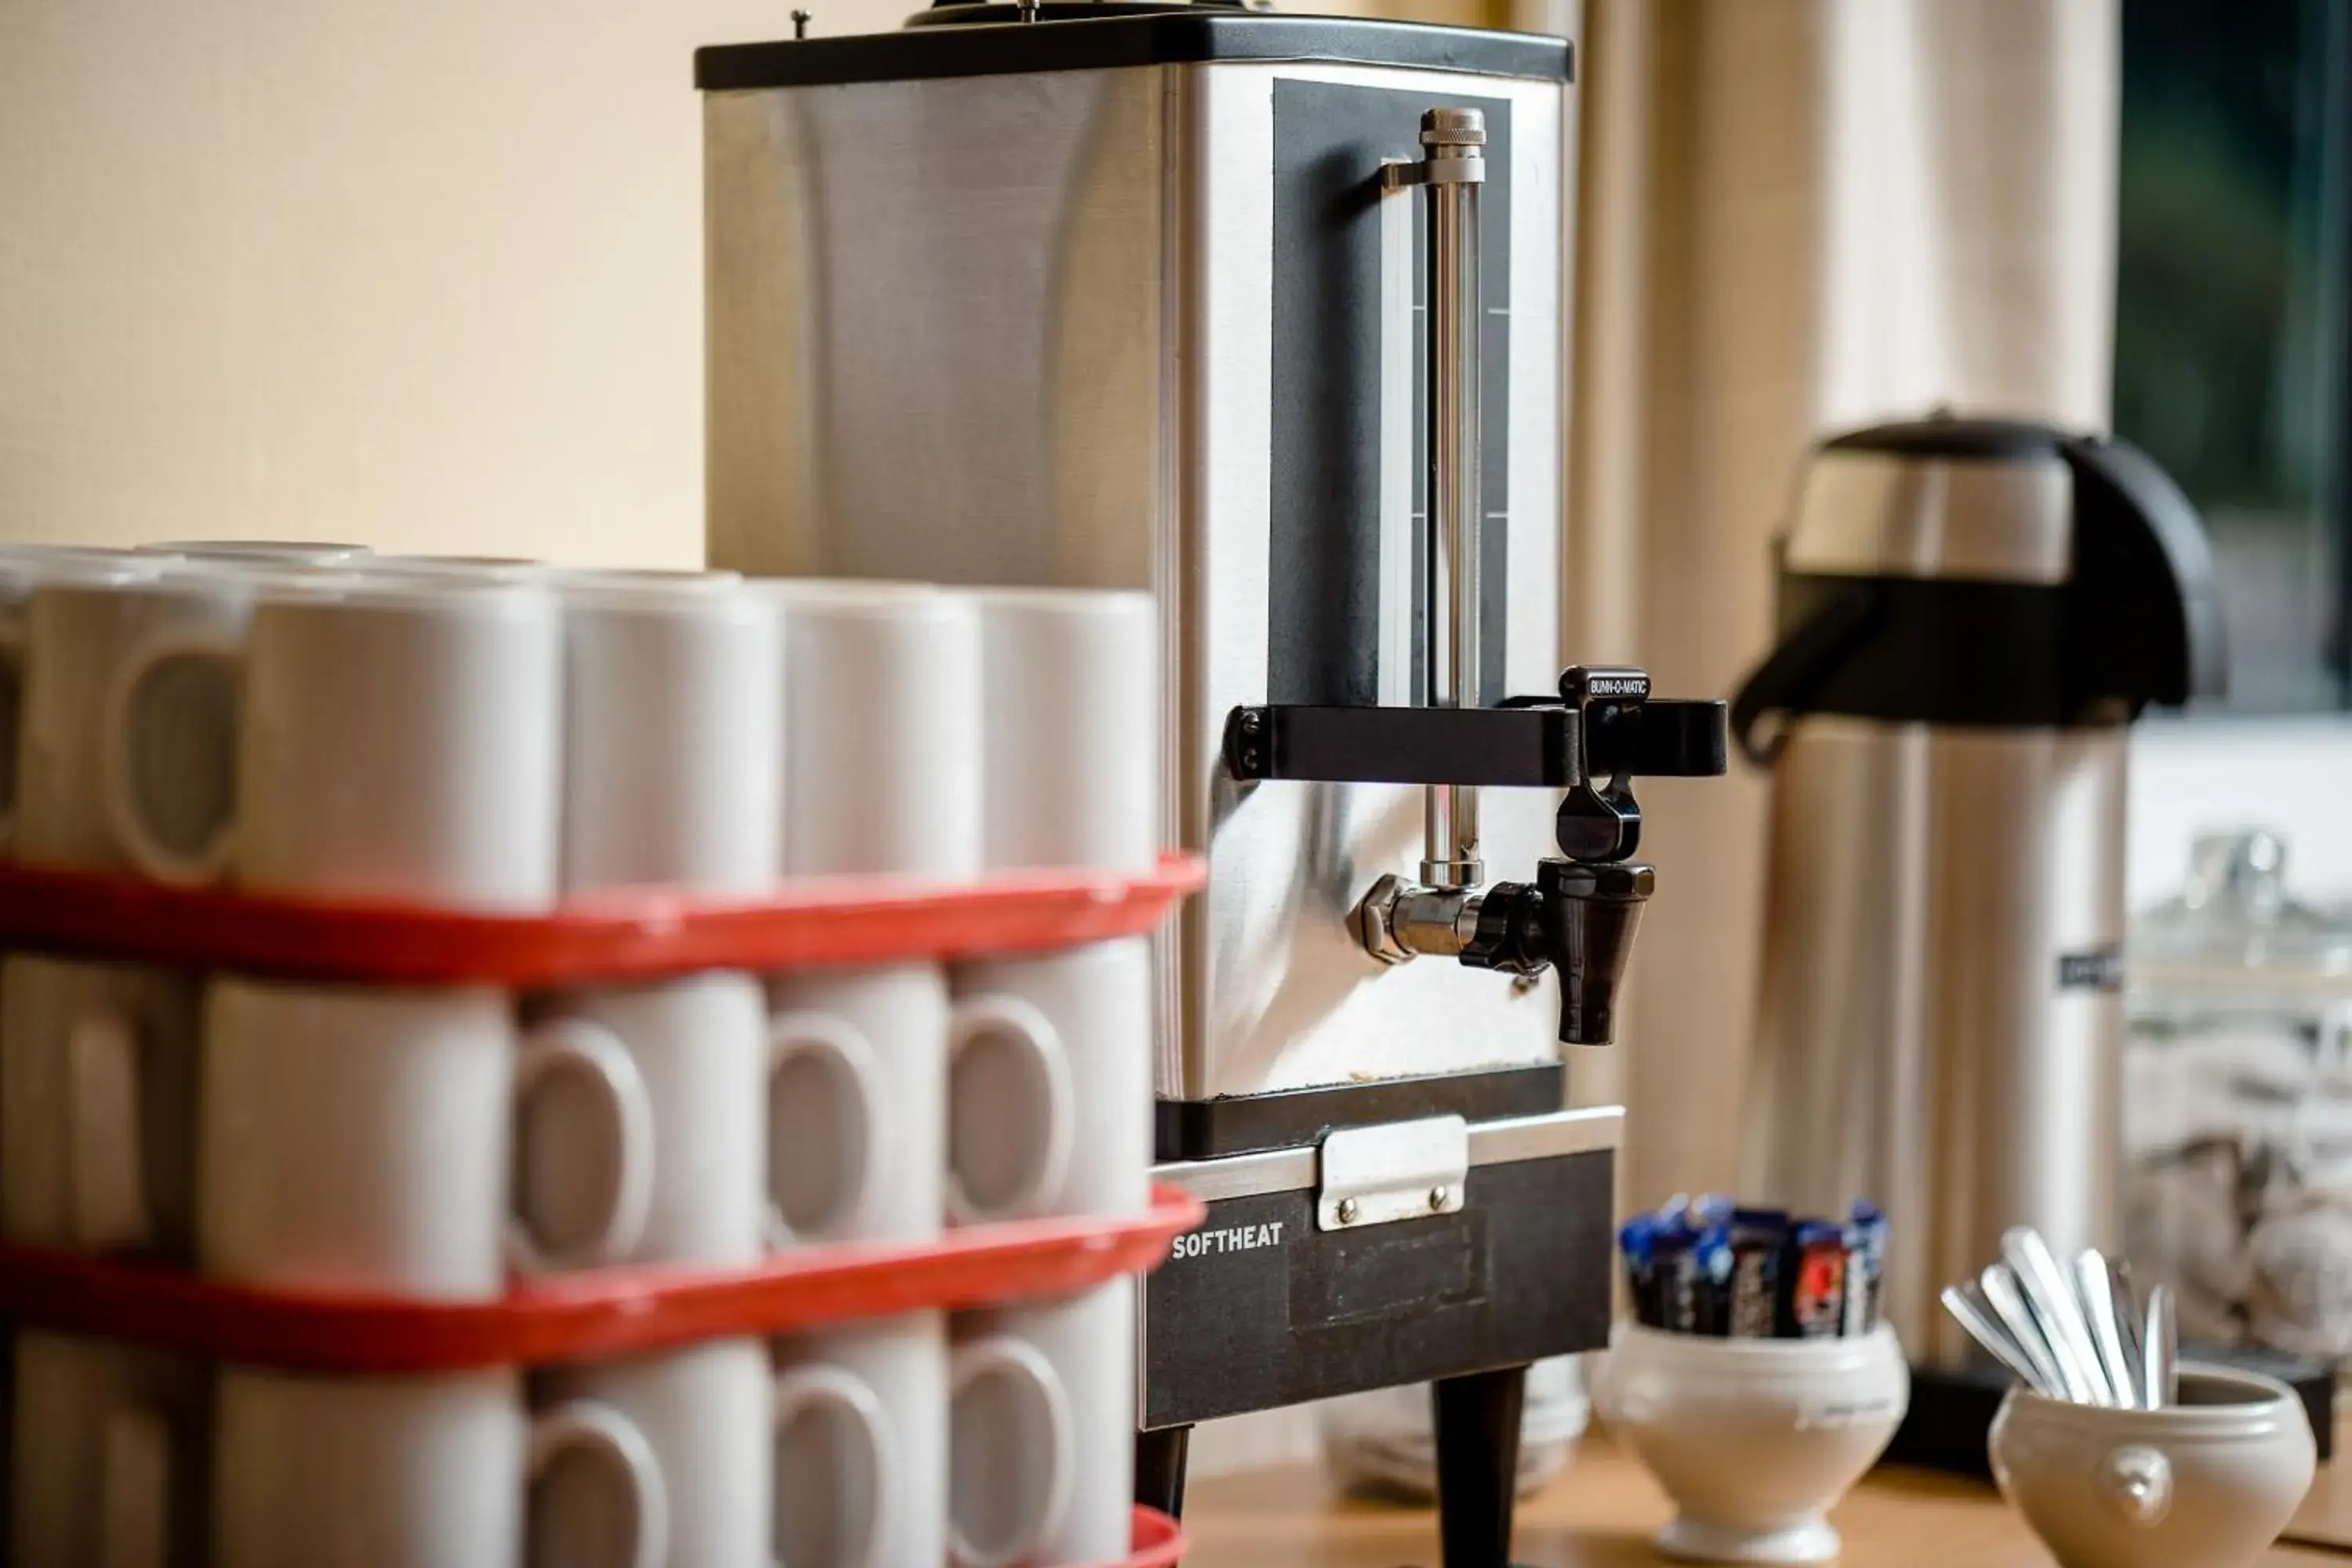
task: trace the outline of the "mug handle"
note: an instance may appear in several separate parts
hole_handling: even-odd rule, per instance
[[[171,1500],[172,1446],[170,1427],[161,1414],[146,1408],[126,1407],[109,1412],[102,1427],[97,1551],[97,1568],[164,1568],[169,1557],[172,1534]]]
[[[1074,1141],[1075,1097],[1066,1048],[1053,1023],[1034,1005],[1012,994],[989,994],[960,1000],[952,1012],[947,1058],[950,1080],[957,1058],[978,1039],[992,1036],[1015,1043],[1031,1059],[1044,1096],[1045,1125],[1027,1180],[1002,1202],[985,1205],[967,1194],[951,1150],[944,1184],[950,1218],[961,1225],[1021,1217],[1040,1209],[1065,1182]]]
[[[651,1204],[655,1152],[652,1110],[647,1089],[629,1050],[609,1028],[586,1018],[558,1016],[525,1030],[519,1052],[510,1100],[518,1110],[542,1079],[559,1072],[580,1071],[603,1090],[618,1133],[618,1166],[614,1196],[600,1232],[582,1247],[563,1252],[546,1251],[519,1215],[509,1218],[508,1252],[511,1267],[528,1274],[623,1261],[642,1238]]]
[[[788,1062],[809,1056],[824,1062],[837,1089],[845,1087],[853,1099],[862,1148],[856,1169],[835,1211],[797,1231],[787,1222],[772,1184],[767,1196],[766,1239],[771,1251],[782,1251],[805,1241],[836,1238],[854,1231],[872,1210],[890,1167],[891,1122],[887,1086],[880,1060],[862,1031],[837,1016],[810,1011],[781,1013],[770,1022],[767,1077],[770,1084]]]
[[[115,844],[142,874],[167,884],[192,888],[219,881],[228,868],[236,820],[235,807],[211,828],[204,845],[192,851],[165,845],[153,837],[131,790],[128,763],[134,700],[142,685],[160,668],[180,661],[212,664],[224,670],[233,688],[240,685],[244,653],[238,645],[215,635],[186,633],[156,636],[134,650],[112,678],[101,708],[100,787],[105,817]]]
[[[1074,1483],[1075,1443],[1074,1418],[1066,1391],[1048,1359],[1030,1342],[1007,1334],[995,1334],[955,1348],[950,1363],[950,1406],[971,1383],[987,1374],[1006,1373],[1026,1383],[1045,1414],[1049,1437],[1049,1470],[1045,1495],[1034,1521],[992,1552],[978,1550],[965,1536],[951,1506],[947,1522],[950,1560],[958,1568],[1013,1568],[1034,1555],[1063,1520]]]
[[[0,681],[11,689],[12,694],[5,710],[11,725],[21,725],[26,642],[26,630],[20,617],[0,625]],[[16,811],[15,769],[0,766],[0,854],[5,854],[13,845]]]
[[[637,1426],[612,1406],[592,1399],[572,1399],[557,1405],[531,1420],[528,1478],[536,1482],[554,1461],[567,1452],[583,1451],[601,1454],[626,1476],[633,1498],[635,1537],[625,1561],[628,1568],[665,1568],[669,1542],[668,1495],[658,1460]]]
[[[794,1418],[814,1406],[827,1405],[846,1415],[862,1436],[874,1479],[874,1491],[863,1531],[862,1550],[849,1561],[851,1568],[881,1568],[883,1548],[897,1505],[896,1453],[888,1419],[877,1395],[863,1380],[836,1365],[809,1364],[788,1369],[778,1376],[773,1386],[772,1430],[778,1439]]]
[[[71,1229],[78,1248],[102,1252],[143,1249],[154,1244],[154,1226],[145,1196],[141,1134],[139,1037],[132,1021],[114,1012],[99,1012],[74,1020],[66,1040]]]

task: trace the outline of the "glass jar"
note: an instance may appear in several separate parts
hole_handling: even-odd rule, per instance
[[[2135,919],[2127,948],[2128,1014],[2124,1115],[2127,1252],[2141,1280],[2163,1280],[2175,1289],[2183,1340],[2213,1346],[2249,1344],[2325,1360],[2352,1355],[2352,923],[2294,900],[2285,886],[2285,846],[2274,833],[2249,828],[2200,837],[2183,893]]]

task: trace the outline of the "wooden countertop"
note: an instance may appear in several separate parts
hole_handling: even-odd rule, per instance
[[[1397,1568],[1436,1562],[1435,1529],[1431,1511],[1339,1497],[1312,1467],[1290,1467],[1203,1481],[1190,1491],[1184,1522],[1194,1547],[1184,1561],[1193,1568]],[[1888,1469],[1867,1479],[1831,1516],[1844,1536],[1843,1568],[2049,1568],[2051,1560],[1990,1486],[1923,1472]],[[1601,1435],[1588,1436],[1565,1474],[1519,1506],[1514,1558],[1528,1568],[1650,1568],[1661,1563],[1646,1539],[1670,1515],[1667,1501],[1649,1475]],[[2298,1528],[2331,1514],[2352,1516],[2335,1496],[2352,1499],[2352,1456],[2339,1439],[2339,1461],[2324,1468]],[[2264,1564],[2346,1564],[2345,1552],[2280,1545],[2263,1558]]]

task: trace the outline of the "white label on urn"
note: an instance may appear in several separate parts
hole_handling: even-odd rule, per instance
[[[1270,1222],[1195,1232],[1177,1237],[1171,1248],[1171,1257],[1177,1260],[1280,1246],[1285,1222]]]

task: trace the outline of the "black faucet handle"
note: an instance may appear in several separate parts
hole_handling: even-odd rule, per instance
[[[1556,840],[1562,854],[1571,860],[1588,864],[1629,860],[1638,848],[1642,825],[1641,810],[1626,776],[1620,775],[1597,781],[1589,777],[1567,789],[1556,816]]]
[[[1642,816],[1631,785],[1634,775],[1705,776],[1727,771],[1727,710],[1721,700],[1654,700],[1647,672],[1629,667],[1571,667],[1560,676],[1560,700],[1570,717],[1564,734],[1568,791],[1558,814],[1555,834],[1562,854],[1573,861],[1592,864],[1625,861],[1638,849]]]

